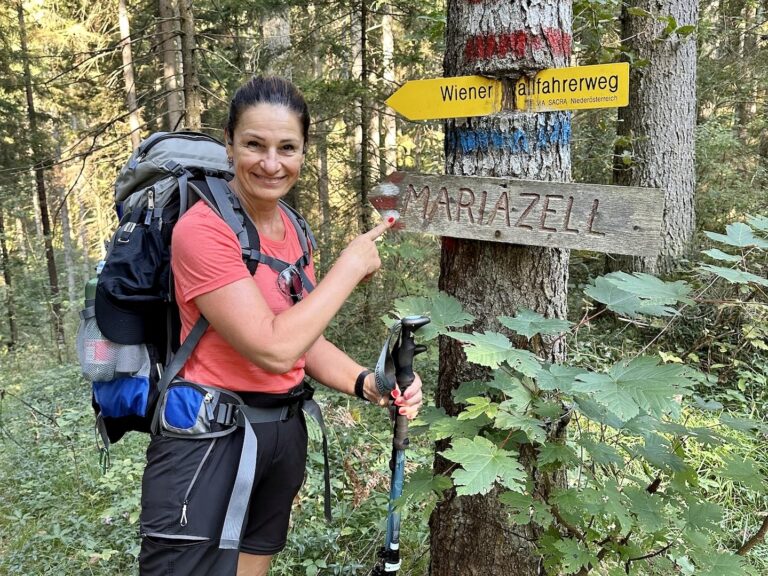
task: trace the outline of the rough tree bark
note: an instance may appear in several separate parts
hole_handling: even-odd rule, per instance
[[[27,34],[23,7],[20,1],[17,8],[19,27],[25,91],[26,95],[29,130],[32,144],[31,148],[33,157],[36,188],[36,194],[39,206],[49,284],[50,308],[54,339],[57,345],[57,355],[60,363],[62,359],[62,352],[65,346],[65,338],[61,310],[60,295],[50,219],[47,200],[44,170],[45,162],[40,144],[41,138],[37,122],[37,114],[35,108],[29,55],[27,45]]]
[[[394,42],[392,8],[389,3],[384,3],[381,8],[383,12],[381,24],[382,60],[382,76],[385,93],[392,93],[395,89]],[[382,136],[381,140],[380,171],[383,176],[397,170],[397,128],[395,115],[386,110],[382,110],[380,119]]]
[[[444,67],[445,76],[480,74],[512,79],[539,69],[568,65],[571,49],[571,1],[540,2],[524,0],[500,3],[469,0],[449,0]],[[550,317],[565,317],[569,250],[537,248],[445,238],[443,242],[439,287],[459,300],[477,318],[470,330],[498,329],[497,315],[512,315],[520,307],[528,307]],[[504,112],[489,117],[449,120],[446,125],[446,173],[473,176],[500,176],[553,181],[570,181],[570,113],[539,114]],[[486,496],[458,497],[452,492],[436,508],[431,518],[431,576],[530,576],[543,574],[534,544],[539,535],[535,526],[513,526],[492,493]],[[468,363],[459,344],[443,337],[440,344],[440,362],[437,404],[454,416],[461,408],[453,402],[452,391],[461,383],[486,376],[486,371]],[[562,342],[537,351],[552,360],[563,359]],[[450,464],[437,455],[434,467],[436,473],[446,473]],[[538,491],[542,489],[533,476],[531,480]]]
[[[129,122],[131,142],[134,150],[139,146],[141,139],[141,132],[142,121],[140,111],[137,104],[136,88],[132,54],[129,17],[126,4],[126,0],[118,0],[118,15],[121,38],[120,42],[122,58],[122,67],[123,77],[126,95],[126,102],[129,114]]]
[[[158,46],[161,56],[160,60],[162,65],[163,89],[165,94],[166,110],[166,119],[164,124],[169,131],[175,130],[180,126],[182,115],[182,104],[179,89],[179,72],[178,68],[179,40],[176,13],[173,0],[158,0],[159,24],[159,39]]]
[[[185,105],[184,127],[193,130],[200,130],[202,126],[202,103],[200,93],[200,86],[197,65],[197,54],[193,8],[193,0],[180,0],[178,4],[181,24],[183,81],[183,89]]]
[[[662,247],[658,258],[636,257],[620,257],[608,262],[608,269],[630,269],[652,273],[664,273],[673,270],[677,261],[687,255],[694,230],[695,221],[694,204],[695,178],[694,166],[696,109],[696,41],[694,35],[664,34],[669,15],[674,18],[678,26],[695,25],[698,20],[698,3],[694,0],[638,0],[631,5],[651,15],[635,15],[628,13],[626,4],[622,10],[622,38],[636,60],[645,61],[645,66],[631,66],[629,106],[620,109],[614,180],[616,184],[661,188],[665,193],[665,205],[662,229]]]

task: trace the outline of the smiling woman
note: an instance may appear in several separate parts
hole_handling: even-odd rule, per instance
[[[171,384],[161,405],[163,427],[149,445],[142,490],[140,574],[158,576],[173,573],[201,576],[266,576],[272,556],[285,546],[292,502],[303,481],[307,447],[307,433],[301,407],[311,398],[311,388],[304,384],[305,374],[334,389],[387,407],[391,399],[377,392],[373,374],[322,337],[325,329],[357,285],[381,267],[375,240],[395,223],[391,219],[352,240],[317,287],[311,259],[303,253],[297,228],[292,223],[290,210],[280,201],[298,181],[305,154],[310,121],[306,103],[297,88],[284,79],[256,77],[242,86],[233,97],[224,137],[234,177],[229,183],[234,203],[257,230],[262,264],[250,270],[243,261],[244,251],[231,227],[204,202],[198,202],[179,219],[172,236],[171,260],[183,342],[202,315],[211,324],[184,365],[180,381]],[[401,414],[413,418],[421,405],[421,383],[419,379],[402,394],[392,391]],[[204,390],[205,401],[189,410],[184,401],[190,389]],[[234,419],[220,410],[222,400],[236,406]],[[223,420],[238,422],[236,431],[220,429]],[[171,399],[179,406],[175,413],[168,414]],[[200,427],[214,435],[202,438]]]

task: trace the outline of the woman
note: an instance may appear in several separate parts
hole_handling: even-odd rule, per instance
[[[390,399],[381,396],[369,372],[324,338],[322,333],[356,286],[377,271],[381,264],[374,241],[394,224],[394,218],[353,239],[312,293],[294,294],[273,269],[261,263],[252,277],[243,261],[239,242],[227,224],[200,201],[178,221],[172,240],[172,264],[184,338],[201,313],[211,324],[184,368],[183,379],[235,392],[251,406],[293,397],[305,374],[331,388],[387,407]],[[271,557],[285,546],[292,501],[303,481],[307,444],[306,426],[300,409],[278,421],[251,424],[258,440],[255,478],[238,550],[220,550],[218,541],[243,444],[243,429],[210,442],[154,436],[148,449],[142,496],[140,571],[147,575],[172,574],[262,576],[267,573]],[[224,138],[235,176],[229,186],[258,231],[262,253],[293,263],[302,255],[297,232],[278,203],[298,180],[307,146],[309,114],[303,97],[293,85],[283,79],[257,77],[239,88],[232,100]],[[402,395],[396,388],[392,394],[400,413],[414,418],[422,402],[421,383],[419,377]],[[311,264],[306,273],[314,284],[314,273]]]

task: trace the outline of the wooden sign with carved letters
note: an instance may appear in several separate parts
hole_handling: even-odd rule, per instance
[[[649,188],[518,180],[501,178],[414,174],[395,172],[373,189],[368,198],[382,216],[398,215],[397,229],[451,237],[541,246],[589,250],[601,252],[654,257],[660,248],[664,196],[661,190]]]

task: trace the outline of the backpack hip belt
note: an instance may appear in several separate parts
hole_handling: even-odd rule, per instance
[[[197,440],[215,438],[230,434],[237,428],[244,428],[244,437],[238,467],[224,521],[219,545],[220,549],[238,549],[255,476],[258,447],[257,437],[251,424],[285,421],[297,414],[300,408],[316,421],[322,431],[325,488],[324,503],[326,519],[331,521],[330,490],[330,480],[326,429],[320,407],[313,398],[314,389],[306,382],[295,396],[284,399],[284,403],[267,407],[249,405],[235,392],[211,386],[197,384],[177,377],[169,384],[156,412],[157,433],[174,438]],[[199,390],[203,399],[199,413],[208,421],[206,426],[200,426],[195,422],[185,422],[189,426],[183,430],[170,423],[166,411],[173,410],[174,390],[189,387]],[[214,423],[224,428],[219,430],[210,430]],[[188,399],[188,393],[183,393],[178,398]]]

